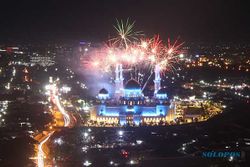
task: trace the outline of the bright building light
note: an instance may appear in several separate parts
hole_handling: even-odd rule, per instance
[[[54,141],[55,144],[62,145],[63,144],[63,140],[60,138],[56,139]]]
[[[118,130],[118,135],[121,136],[123,136],[124,133],[121,129],[119,132]]]
[[[231,157],[230,155],[229,160],[231,163],[234,159],[234,157],[232,156]]]
[[[82,146],[82,151],[85,152],[87,152],[88,148],[89,147],[85,146],[83,148]]]
[[[143,143],[143,141],[141,140],[136,140],[136,143],[139,145]]]
[[[85,133],[83,134],[85,138],[88,137],[89,134],[87,132],[83,132]]]
[[[61,89],[61,90],[63,93],[67,93],[71,91],[71,87],[65,86],[64,85]]]
[[[189,100],[195,100],[195,97],[197,96],[191,96],[190,95]]]
[[[92,163],[87,160],[82,164],[85,166],[90,166]]]

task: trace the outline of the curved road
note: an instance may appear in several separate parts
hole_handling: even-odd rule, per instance
[[[56,95],[55,91],[50,91],[54,93],[50,95],[53,102],[56,106],[59,112],[63,115],[64,121],[64,127],[70,127],[71,124],[73,124],[71,120],[71,118],[67,111],[65,111],[65,110],[61,104],[60,100],[58,95]],[[38,150],[37,159],[38,159],[37,161],[38,167],[44,167],[45,165],[44,159],[46,154],[44,152],[43,147],[53,134],[55,131],[56,130],[47,131],[50,132],[44,137],[43,138],[40,142],[38,146]]]
[[[69,114],[65,111],[60,102],[59,97],[58,95],[53,95],[55,102],[55,104],[62,115],[63,115],[64,119],[64,127],[69,127],[71,121],[70,118]]]
[[[53,130],[52,133],[51,131],[41,143],[40,141],[40,144],[38,146],[38,157],[37,155],[38,161],[38,167],[44,167],[44,160],[45,154],[42,147],[43,147],[44,143],[46,143],[54,132]]]

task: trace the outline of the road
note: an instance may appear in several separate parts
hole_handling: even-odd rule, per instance
[[[42,140],[38,146],[38,149],[37,162],[38,160],[37,164],[38,162],[38,167],[44,167],[44,159],[46,156],[43,150],[43,148],[44,144],[48,141],[51,136],[55,131],[50,132],[43,140]]]
[[[51,127],[47,130],[45,130],[45,133],[43,132],[37,135],[35,138],[39,142],[37,150],[37,166],[40,167],[45,167],[45,160],[47,153],[45,152],[45,148],[46,144],[50,139],[50,138],[56,130],[55,131],[53,127]],[[68,128],[73,127],[76,123],[76,121],[73,115],[71,115],[66,111],[65,110],[61,104],[60,99],[60,98],[55,91],[50,91],[54,93],[51,93],[51,102],[54,103],[56,109],[53,109],[58,111],[62,116],[64,121],[63,126]],[[55,116],[53,113],[55,122],[61,122],[60,118]],[[60,124],[56,124],[55,126],[60,126]],[[59,130],[58,127],[57,130]],[[48,148],[47,146],[46,148]]]
[[[63,115],[64,119],[64,127],[69,127],[71,120],[69,114],[68,115],[67,111],[65,111],[60,102],[59,97],[58,95],[54,95],[53,97],[55,102],[55,104],[57,107],[60,113]]]

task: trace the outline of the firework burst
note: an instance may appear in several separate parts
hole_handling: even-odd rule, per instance
[[[125,22],[122,20],[120,20],[120,21],[116,19],[116,23],[117,23],[114,27],[116,31],[118,36],[110,40],[113,41],[113,44],[118,44],[119,47],[125,47],[127,49],[129,44],[131,44],[133,42],[138,41],[141,36],[143,36],[143,35],[142,31],[136,31],[134,30],[134,26],[135,22],[130,23],[128,18]]]
[[[178,61],[179,54],[182,54],[181,48],[183,44],[178,42],[178,38],[172,44],[169,38],[165,44],[161,39],[159,35],[156,35],[152,38],[142,38],[142,34],[141,31],[134,31],[134,26],[135,22],[129,23],[129,18],[125,22],[116,20],[118,24],[114,27],[117,32],[118,36],[112,39],[108,40],[104,47],[95,50],[91,55],[90,59],[87,64],[91,68],[95,71],[108,73],[112,74],[116,65],[118,64],[122,64],[126,71],[127,71],[136,79],[142,84],[148,82],[153,73],[153,69],[154,69],[156,65],[160,67],[162,75],[168,71],[174,71],[174,66]]]

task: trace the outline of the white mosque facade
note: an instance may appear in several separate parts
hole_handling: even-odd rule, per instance
[[[140,84],[134,79],[128,80],[125,85],[124,82],[122,64],[116,66],[115,77],[115,90],[112,96],[105,88],[100,90],[97,96],[97,102],[94,106],[92,110],[90,115],[92,120],[98,123],[102,123],[126,125],[139,125],[145,123],[149,123],[170,122],[174,117],[172,106],[170,101],[167,95],[166,89],[161,88],[161,83],[160,70],[158,66],[155,67],[154,92],[153,98],[144,97]]]

